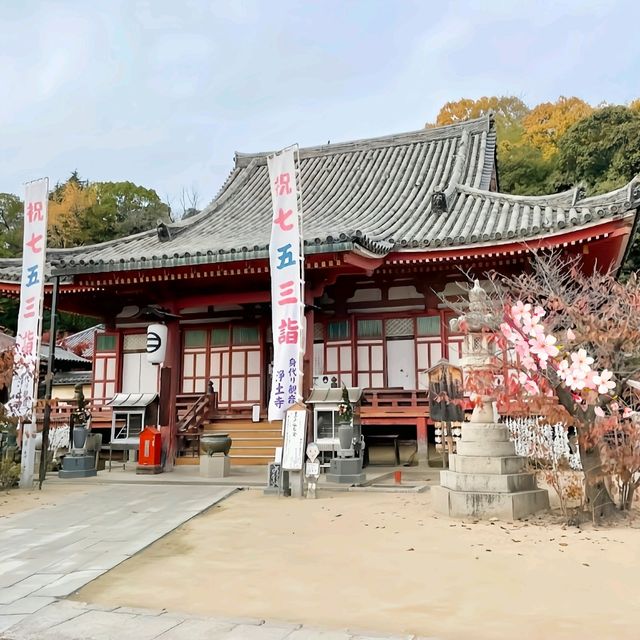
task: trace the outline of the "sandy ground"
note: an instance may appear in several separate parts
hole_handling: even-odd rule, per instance
[[[8,491],[0,491],[0,518],[22,512],[45,507],[51,507],[64,502],[72,500],[74,496],[91,491],[90,487],[80,484],[58,484],[45,481],[41,491],[37,489],[26,490],[15,488]]]
[[[345,627],[387,632],[433,635],[446,640],[533,638],[567,639],[593,637],[637,640],[640,630],[640,528],[593,529],[565,528],[548,518],[513,523],[452,521],[432,514],[429,494],[341,493],[314,501],[268,497],[257,491],[243,491],[190,522],[80,591],[76,599],[104,604],[149,607],[211,615],[263,617],[335,628]]]

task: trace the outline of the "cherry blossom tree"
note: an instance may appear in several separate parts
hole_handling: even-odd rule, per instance
[[[640,285],[635,274],[624,282],[618,281],[613,273],[584,273],[578,260],[568,261],[557,254],[534,257],[531,270],[512,277],[489,274],[493,291],[488,300],[489,312],[502,319],[495,339],[503,355],[504,367],[498,400],[504,411],[546,416],[552,425],[559,421],[576,428],[585,483],[586,506],[593,512],[594,519],[605,517],[613,511],[614,503],[609,489],[617,484],[620,508],[630,508],[636,487],[640,484],[640,430],[628,382],[640,376]],[[490,385],[497,389],[494,375],[490,380],[470,381],[471,388],[481,395],[483,386]]]

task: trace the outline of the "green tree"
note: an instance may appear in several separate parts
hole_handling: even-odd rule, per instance
[[[158,220],[170,222],[170,208],[162,202],[156,192],[128,181],[116,182],[90,182],[80,178],[75,170],[66,182],[57,185],[50,195],[49,210],[49,245],[56,247],[70,247],[98,243],[140,232],[155,227]]]
[[[558,178],[569,184],[583,183],[594,192],[605,192],[624,185],[640,172],[640,114],[624,106],[612,106],[597,110],[589,117],[574,124],[558,142]]]
[[[0,257],[15,257],[21,255],[22,250],[24,205],[18,196],[7,193],[0,193]]]
[[[552,191],[551,178],[554,171],[555,163],[553,159],[545,159],[540,149],[524,142],[512,144],[506,142],[499,147],[498,162],[498,168],[501,192],[519,195],[543,195]]]
[[[170,222],[170,210],[167,204],[163,203],[155,191],[128,182],[98,182],[93,184],[96,190],[96,202],[90,215],[91,221],[99,227],[105,226],[106,235],[112,234],[114,238],[124,236],[154,228],[158,221]]]

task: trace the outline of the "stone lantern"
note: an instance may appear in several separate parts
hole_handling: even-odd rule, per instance
[[[488,381],[499,371],[494,335],[499,323],[495,316],[489,311],[488,296],[477,279],[469,293],[469,309],[467,313],[451,320],[450,325],[453,332],[464,332],[461,365],[467,377],[474,377]],[[490,392],[492,385],[486,384],[485,393],[481,395],[482,402],[474,407],[470,422],[475,423],[492,423],[494,419],[493,404],[495,397]]]
[[[493,407],[495,396],[491,393],[494,377],[499,371],[493,336],[498,326],[498,320],[489,310],[487,294],[476,281],[469,293],[469,311],[451,322],[451,329],[465,333],[462,364],[467,375],[481,378],[482,390],[480,403],[474,408],[470,421],[463,424],[461,440],[457,443],[457,453],[450,456],[450,468],[440,473],[440,485],[432,489],[434,509],[451,517],[460,517],[517,519],[549,507],[548,492],[537,488],[534,474],[525,470],[525,458],[516,456],[514,443],[510,441],[507,425],[495,421]]]

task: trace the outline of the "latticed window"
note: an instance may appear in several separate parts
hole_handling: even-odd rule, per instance
[[[357,333],[359,338],[381,338],[383,334],[383,327],[382,320],[376,319],[365,319],[357,321]]]
[[[328,323],[327,329],[328,339],[332,341],[348,340],[350,336],[349,327],[349,323],[346,319],[341,321],[332,321]]]
[[[429,316],[425,317],[419,317],[417,320],[417,331],[419,336],[431,336],[440,335],[440,316]]]
[[[258,327],[233,327],[233,332],[232,345],[252,345],[259,344],[259,331]]]
[[[412,318],[392,318],[385,321],[385,334],[387,338],[394,337],[414,337],[414,324]]]
[[[116,350],[116,336],[112,334],[96,334],[96,342],[95,351],[106,351],[111,352]]]

